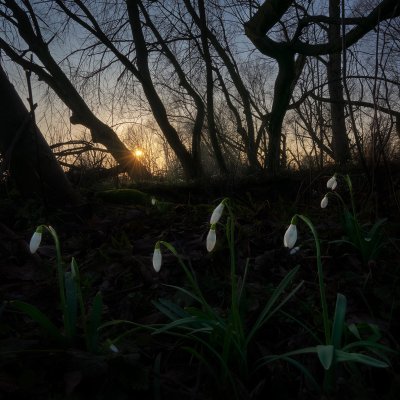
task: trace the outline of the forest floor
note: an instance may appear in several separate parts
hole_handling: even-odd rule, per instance
[[[11,193],[2,193],[0,212],[0,399],[132,399],[216,399],[223,395],[241,399],[400,399],[400,241],[399,176],[391,176],[390,185],[381,181],[382,192],[370,194],[364,174],[351,174],[357,219],[362,227],[363,242],[355,247],[344,218],[343,206],[336,196],[330,196],[328,206],[321,210],[320,203],[326,192],[327,173],[302,174],[267,180],[225,181],[200,185],[149,183],[131,187],[131,191],[84,189],[85,206],[78,210],[46,210],[34,201],[26,201]],[[45,230],[38,252],[30,255],[29,240],[39,224],[51,225],[59,236],[64,270],[69,270],[72,257],[79,267],[84,310],[90,317],[77,319],[77,329],[72,338],[62,344],[19,305],[28,303],[38,308],[55,326],[61,336],[68,336],[62,312],[56,268],[57,250],[50,234]],[[300,218],[297,222],[299,250],[294,253],[283,246],[284,233],[295,213],[307,216],[319,234],[327,314],[323,313],[315,242],[309,226]],[[327,355],[335,338],[327,341],[323,315],[329,316],[328,335],[339,325],[332,324],[336,301],[344,296],[347,306],[342,318],[344,324],[331,361]],[[211,212],[225,197],[230,199],[217,226],[217,241],[214,251],[207,253],[206,242]],[[174,246],[180,259],[162,244],[162,269],[157,273],[151,264],[156,241],[164,241]],[[344,177],[339,177],[336,191],[350,208],[350,193]],[[248,342],[243,341],[257,324],[266,304],[272,304],[267,317]],[[91,332],[91,309],[101,308],[101,328]],[[190,280],[194,276],[208,307],[197,302],[199,295]],[[312,350],[284,357],[270,357],[305,348]],[[226,223],[234,220],[233,237],[225,234]],[[374,233],[369,230],[380,218],[386,218]],[[284,281],[297,265],[298,269],[291,279]],[[101,304],[96,304],[96,293],[101,293]]]

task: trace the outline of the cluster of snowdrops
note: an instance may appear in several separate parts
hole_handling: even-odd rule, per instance
[[[166,334],[185,339],[191,344],[185,347],[189,353],[213,371],[212,375],[219,382],[225,382],[236,392],[235,378],[239,375],[245,381],[252,371],[278,360],[286,361],[300,370],[314,388],[320,392],[329,393],[335,389],[338,363],[357,363],[382,369],[390,365],[388,354],[393,354],[393,350],[380,342],[381,335],[372,335],[368,338],[363,337],[357,324],[345,324],[347,300],[343,294],[337,292],[336,305],[333,313],[329,312],[325,289],[324,274],[322,266],[321,245],[316,229],[310,219],[300,214],[294,215],[283,237],[283,243],[292,254],[299,249],[295,247],[298,237],[297,226],[299,221],[304,222],[311,231],[315,244],[318,282],[323,328],[323,337],[318,337],[312,327],[307,328],[316,342],[315,346],[292,350],[283,354],[262,356],[255,365],[250,365],[248,354],[249,347],[255,342],[257,333],[302,287],[303,281],[293,286],[293,280],[298,270],[298,266],[289,272],[275,289],[250,328],[243,311],[248,263],[241,279],[237,277],[235,251],[235,220],[230,199],[224,198],[212,212],[206,246],[208,253],[213,251],[217,241],[217,227],[224,226],[230,253],[230,278],[231,292],[229,308],[222,316],[206,299],[191,268],[186,265],[172,244],[164,241],[157,241],[151,262],[155,271],[159,272],[162,265],[162,246],[173,253],[186,276],[189,288],[172,286],[190,298],[194,304],[187,308],[166,299],[154,302],[155,307],[168,318],[169,322],[145,326],[135,322],[122,320],[101,322],[102,300],[100,292],[93,301],[91,309],[87,312],[83,298],[77,262],[72,258],[70,270],[65,271],[61,258],[60,246],[57,234],[51,226],[41,225],[35,231],[30,241],[30,250],[33,254],[38,250],[44,232],[48,231],[54,239],[56,248],[58,281],[64,326],[61,330],[35,306],[19,301],[10,302],[19,310],[29,315],[53,337],[64,345],[72,345],[78,334],[77,325],[83,328],[88,351],[95,352],[110,350],[115,353],[119,352],[118,343],[123,337],[140,329],[147,329],[152,335]],[[354,201],[351,180],[348,175],[335,174],[327,182],[328,193],[321,200],[321,208],[327,208],[330,196],[338,198],[343,207],[347,236],[345,240],[357,249],[363,259],[367,261],[376,256],[382,244],[380,229],[385,220],[378,221],[368,232],[358,221]],[[299,355],[315,354],[324,370],[323,383],[317,381],[307,367],[298,360]],[[120,324],[128,325],[133,327],[112,339],[100,342],[100,332]],[[342,178],[347,185],[350,196],[351,208],[347,208],[343,198],[336,192],[338,178]],[[353,336],[353,341],[343,340],[349,331]],[[221,218],[226,211],[228,215],[225,224],[221,224]],[[376,334],[377,327],[371,326]]]

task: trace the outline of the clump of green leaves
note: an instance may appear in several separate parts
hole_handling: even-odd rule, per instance
[[[383,224],[388,220],[386,218],[377,220],[372,226],[369,224],[361,224],[358,218],[356,210],[352,182],[349,175],[334,174],[334,176],[328,180],[327,187],[332,190],[325,195],[321,202],[321,207],[324,208],[328,206],[328,198],[334,196],[338,198],[343,208],[343,223],[345,231],[344,239],[336,240],[332,243],[346,243],[356,249],[365,264],[377,258],[384,244]],[[337,184],[337,177],[342,177],[348,188],[351,206],[348,207],[340,194],[335,191]]]
[[[135,325],[134,331],[141,327],[151,331],[152,335],[169,335],[183,342],[182,348],[188,352],[202,364],[216,380],[219,386],[229,385],[234,395],[238,398],[236,383],[238,377],[243,383],[249,378],[252,366],[249,365],[249,348],[254,344],[257,333],[299,290],[303,282],[298,283],[290,292],[286,293],[300,267],[295,268],[288,273],[274,290],[252,325],[248,326],[245,290],[246,280],[249,267],[248,261],[242,278],[237,275],[234,239],[235,233],[235,219],[228,199],[225,199],[214,211],[210,220],[210,230],[213,235],[212,241],[208,236],[207,243],[207,250],[213,251],[216,239],[216,230],[224,210],[228,210],[228,217],[224,225],[226,238],[230,252],[230,299],[229,306],[223,310],[219,310],[207,301],[196,279],[194,272],[186,265],[174,246],[162,240],[156,243],[153,259],[153,266],[156,272],[160,271],[162,260],[161,248],[163,247],[175,255],[186,276],[190,289],[173,285],[168,285],[192,300],[192,305],[184,307],[168,299],[160,299],[154,302],[155,307],[168,318],[169,322],[147,326],[142,326],[129,321],[117,321],[113,323],[126,323]],[[124,332],[116,341],[129,332]],[[111,321],[103,326],[113,325]]]
[[[328,305],[326,297],[320,242],[317,232],[310,219],[302,215],[296,215],[292,218],[291,223],[284,236],[285,247],[293,248],[297,240],[297,223],[299,219],[306,223],[312,233],[316,248],[317,271],[323,322],[324,340],[315,346],[295,350],[278,355],[273,355],[262,358],[260,366],[279,360],[284,360],[299,368],[315,387],[320,388],[318,383],[307,368],[293,357],[306,354],[316,354],[325,372],[322,390],[327,394],[332,393],[335,389],[336,385],[337,367],[339,363],[358,363],[379,368],[389,367],[389,361],[385,353],[394,352],[390,348],[379,343],[380,335],[375,335],[362,340],[356,325],[352,324],[347,327],[349,331],[354,333],[359,340],[344,344],[346,329],[345,319],[347,306],[347,299],[342,293],[337,294],[335,311],[332,318],[329,317]]]
[[[56,268],[60,302],[62,313],[63,325],[62,329],[58,327],[41,311],[36,306],[22,301],[16,300],[10,301],[9,304],[16,309],[28,315],[42,327],[50,337],[62,346],[70,346],[74,344],[79,336],[78,331],[78,326],[82,327],[87,350],[94,353],[99,351],[99,343],[98,328],[101,322],[101,316],[103,307],[101,294],[97,293],[93,300],[91,309],[87,312],[83,298],[80,274],[78,265],[75,259],[72,258],[69,270],[66,270],[62,259],[60,242],[56,231],[50,226],[40,225],[36,230],[31,239],[30,244],[30,252],[35,253],[40,246],[42,235],[45,231],[49,232],[53,239],[55,244],[56,254]]]

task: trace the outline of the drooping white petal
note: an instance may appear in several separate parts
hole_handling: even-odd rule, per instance
[[[327,182],[327,188],[333,190],[337,187],[337,180],[335,175],[331,177]]]
[[[321,201],[320,205],[323,209],[327,207],[328,203],[328,197],[326,194]]]
[[[214,249],[216,242],[216,233],[215,226],[212,225],[208,233],[206,241],[206,247],[208,252],[210,252]]]
[[[292,224],[290,224],[284,235],[284,241],[283,239],[284,245],[284,246],[290,249],[292,249],[295,244],[297,240],[297,229],[296,225]]]
[[[110,350],[111,351],[115,353],[119,353],[119,349],[114,344],[110,344],[109,348]]]
[[[40,245],[42,237],[42,233],[37,231],[35,231],[31,238],[29,246],[31,254],[34,254],[38,249]]]
[[[151,197],[151,203],[154,207],[156,205],[157,201],[155,197]]]
[[[153,260],[152,258],[153,267],[156,272],[159,272],[161,268],[162,262],[162,256],[161,251],[159,247],[156,247],[153,254]]]
[[[295,255],[298,251],[299,253],[300,247],[301,246],[295,246],[297,247],[293,247],[290,251],[290,255]]]
[[[214,209],[210,219],[210,224],[212,225],[217,223],[221,217],[224,209],[224,203],[222,202]]]

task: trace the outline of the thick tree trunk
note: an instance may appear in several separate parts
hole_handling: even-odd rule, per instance
[[[273,104],[271,110],[268,128],[268,136],[269,138],[267,160],[267,171],[273,175],[277,174],[281,167],[280,162],[281,138],[283,121],[288,108],[290,100],[297,77],[296,70],[296,63],[293,54],[288,53],[285,57],[281,56],[278,60],[278,75],[275,82]]]
[[[94,142],[104,145],[111,155],[133,179],[142,179],[149,178],[151,175],[144,165],[137,160],[135,160],[130,151],[119,138],[117,134],[108,126],[98,119],[93,113],[54,59],[49,50],[40,33],[33,28],[32,23],[28,16],[18,4],[12,0],[6,0],[6,5],[12,12],[17,24],[20,35],[28,45],[30,50],[37,56],[45,67],[45,69],[33,63],[28,62],[25,58],[19,55],[9,46],[3,40],[1,43],[2,47],[8,56],[15,62],[19,64],[24,68],[32,71],[42,80],[46,82],[55,92],[64,103],[72,111],[71,124],[82,124],[90,130]]]
[[[336,100],[330,104],[331,112],[332,140],[332,148],[335,162],[339,165],[345,164],[350,158],[349,142],[346,130],[345,117],[345,106],[342,82],[341,63],[341,53],[335,53],[329,55],[327,66],[328,87],[331,98]],[[329,42],[333,43],[341,40],[340,28],[340,24],[330,24],[328,32]],[[340,0],[330,0],[329,7],[329,11],[330,17],[339,20],[340,18]]]
[[[44,201],[46,205],[79,205],[79,196],[73,189],[47,143],[21,99],[0,65],[0,150],[2,154],[4,163],[21,194],[27,198],[37,197]]]

